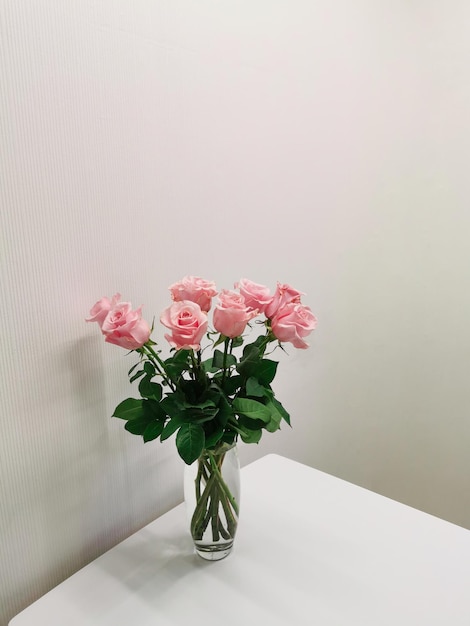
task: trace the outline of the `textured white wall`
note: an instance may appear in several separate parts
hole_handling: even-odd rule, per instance
[[[213,279],[223,288],[242,276],[273,286],[278,278],[301,288],[320,321],[310,350],[283,357],[275,390],[292,415],[293,427],[240,451],[244,463],[267,452],[276,451],[470,528],[469,477],[469,393],[470,317],[469,211],[470,5],[466,0],[417,2],[325,0],[1,0],[2,207],[1,212],[1,391],[0,624],[100,553],[180,501],[182,466],[172,442],[143,445],[109,417],[114,407],[129,391],[126,374],[131,362],[118,347],[104,345],[96,327],[83,323],[89,307],[102,295],[119,291],[152,318],[168,303],[167,285],[189,272]]]

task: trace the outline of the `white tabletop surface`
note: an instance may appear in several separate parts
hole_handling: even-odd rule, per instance
[[[181,625],[264,626],[470,626],[470,531],[444,521],[278,455],[269,455],[243,468],[240,524],[232,554],[220,562],[207,562],[194,554],[182,504],[124,541],[65,581],[14,618],[9,626],[177,626]]]

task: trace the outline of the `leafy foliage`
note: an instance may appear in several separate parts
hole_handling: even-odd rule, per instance
[[[258,443],[264,431],[274,432],[280,428],[283,420],[290,425],[289,414],[275,397],[271,385],[276,375],[278,363],[264,356],[269,344],[277,341],[265,321],[263,334],[244,346],[242,353],[237,355],[237,350],[243,346],[244,337],[229,338],[220,334],[208,333],[207,337],[212,342],[213,354],[202,361],[202,350],[196,351],[184,349],[174,350],[169,358],[163,360],[152,341],[135,350],[141,360],[129,370],[129,381],[138,385],[139,399],[127,398],[116,407],[113,416],[127,421],[124,428],[130,433],[142,436],[145,443],[157,439],[164,441],[175,434],[178,453],[185,463],[192,464],[204,450],[215,450],[224,444],[233,444],[239,436],[244,443]]]

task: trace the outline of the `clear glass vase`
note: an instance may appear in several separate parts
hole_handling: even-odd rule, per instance
[[[191,465],[185,466],[184,487],[184,496],[191,534],[197,554],[207,560],[221,560],[231,552],[233,545],[238,523],[240,494],[240,467],[236,444],[223,444],[212,450],[205,449],[199,458]]]

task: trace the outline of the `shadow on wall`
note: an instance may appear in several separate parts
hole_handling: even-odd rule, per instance
[[[5,602],[11,616],[35,600],[118,541],[118,528],[116,522],[100,520],[100,513],[106,509],[110,490],[105,477],[110,475],[106,469],[112,452],[107,418],[104,371],[97,338],[85,339],[36,357],[36,366],[45,370],[52,361],[47,387],[39,388],[33,384],[25,389],[18,401],[17,421],[21,428],[24,453],[6,468],[3,507],[2,544],[5,550],[2,556],[2,566],[8,581]],[[26,569],[29,577],[23,576]]]
[[[65,355],[65,362],[71,381],[71,405],[67,449],[68,466],[61,477],[61,491],[75,485],[74,493],[68,497],[68,514],[80,521],[75,530],[85,562],[90,560],[122,539],[129,529],[124,527],[119,515],[108,517],[107,511],[119,509],[118,494],[128,492],[131,488],[126,470],[126,460],[119,436],[113,438],[110,426],[111,414],[107,383],[102,355],[102,336],[95,336],[78,340]]]

